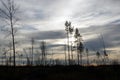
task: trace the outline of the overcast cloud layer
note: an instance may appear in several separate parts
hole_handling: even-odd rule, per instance
[[[59,0],[20,0],[16,2],[23,6],[20,7],[22,8],[21,10],[25,11],[23,17],[24,25],[23,29],[27,27],[28,27],[27,30],[31,29],[32,30],[38,30],[38,31],[38,32],[32,35],[36,36],[40,39],[55,39],[56,36],[57,40],[59,38],[64,38],[64,33],[58,31],[60,29],[60,30],[64,30],[64,23],[66,20],[70,20],[74,26],[80,28],[86,28],[84,32],[84,30],[81,32],[83,32],[90,36],[91,35],[86,32],[90,32],[94,33],[92,35],[99,34],[103,33],[104,37],[111,36],[113,37],[108,40],[106,41],[110,43],[110,42],[115,39],[114,37],[119,37],[119,33],[120,15],[120,9],[119,4],[120,6],[120,0],[100,0],[98,3],[98,0]],[[47,31],[49,32],[44,32],[43,31]],[[89,27],[91,28],[87,28],[85,27]],[[39,37],[37,35],[38,33],[39,35]],[[56,30],[58,30],[57,31],[53,31]],[[39,32],[40,30],[42,32]],[[93,30],[95,32],[92,32]],[[117,39],[118,41],[120,40],[118,39]],[[61,33],[61,37],[60,35]],[[99,28],[96,28],[97,27]],[[95,29],[97,30],[94,30]],[[110,30],[112,31],[109,31]],[[117,30],[119,31],[116,31]],[[118,33],[115,33],[116,32]]]
[[[101,25],[109,23],[109,22],[114,21],[120,19],[120,10],[119,3],[120,5],[120,0],[99,0],[101,1],[95,0],[61,0],[18,0],[17,1],[20,5],[21,6],[21,10],[25,11],[23,17],[25,21],[24,21],[25,23],[23,24],[27,24],[31,25],[36,28],[40,30],[50,30],[63,29],[64,27],[64,22],[67,20],[71,20],[77,28],[78,27],[88,27],[92,25]]]
[[[65,28],[64,24],[66,20],[70,20],[74,26],[80,28],[81,33],[83,36],[83,37],[86,47],[91,48],[91,46],[96,50],[100,50],[102,49],[102,45],[98,42],[100,42],[98,35],[102,33],[105,40],[106,45],[107,49],[115,50],[119,50],[120,48],[120,24],[120,0],[76,0],[15,0],[16,2],[20,7],[20,9],[22,13],[20,22],[22,27],[19,28],[18,35],[17,39],[23,42],[21,43],[26,43],[26,47],[29,43],[30,45],[30,40],[33,36],[36,40],[51,40],[50,42],[56,43],[56,41],[62,41],[62,39],[65,39],[64,26]],[[98,45],[93,45],[93,44],[97,44]],[[0,34],[3,35],[3,33]],[[3,36],[2,39],[4,39]],[[3,44],[2,40],[1,41]]]

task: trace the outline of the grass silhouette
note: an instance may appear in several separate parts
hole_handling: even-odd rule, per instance
[[[80,66],[75,65],[71,66],[22,66],[24,67],[20,66],[16,67],[15,71],[14,68],[15,67],[5,66],[1,66],[0,69],[0,80],[9,80],[7,79],[16,80],[120,80],[120,75],[119,77],[120,71],[120,66],[118,65],[110,65],[94,66]]]

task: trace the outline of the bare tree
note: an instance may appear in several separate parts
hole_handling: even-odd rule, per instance
[[[16,66],[15,53],[16,53],[15,42],[15,33],[16,31],[14,27],[15,27],[16,23],[19,19],[18,20],[17,16],[19,9],[19,7],[15,4],[14,0],[4,0],[6,1],[1,0],[0,1],[2,5],[2,7],[0,9],[0,16],[6,23],[7,24],[10,26],[11,30],[10,31],[12,39],[12,45],[13,51],[14,63],[13,61],[14,65],[14,68]]]
[[[27,66],[30,66],[31,64],[29,57],[29,54],[28,56],[27,52],[25,48],[23,50],[26,56],[27,64]]]
[[[66,44],[65,43],[64,48],[65,60],[65,65],[67,65],[67,59],[66,48]]]
[[[6,48],[3,48],[3,52],[2,50],[5,60],[5,65],[9,66],[8,65],[8,61],[7,54],[10,50]]]
[[[86,52],[87,58],[87,64],[89,67],[89,52],[88,48],[86,48]]]
[[[42,41],[40,47],[42,55],[42,61],[41,61],[43,65],[46,65],[46,42],[44,41]]]
[[[33,58],[34,60],[34,42],[35,42],[33,38],[31,39],[31,43],[32,55],[32,66],[34,62]]]
[[[12,45],[10,41],[9,44],[7,46],[9,49],[9,57],[8,62],[9,60],[9,64],[11,67],[12,58],[11,53],[12,49]]]
[[[100,56],[101,56],[99,51],[96,52],[97,60],[97,64],[99,64],[100,60]]]
[[[100,34],[103,46],[104,50],[103,51],[104,55],[103,53],[104,59],[103,58],[104,62],[105,64],[108,59],[108,55],[106,51],[106,48],[104,39],[102,34]]]
[[[54,50],[52,48],[51,52],[52,50],[51,54],[50,65],[54,65],[53,60],[54,62],[53,56],[54,58]]]

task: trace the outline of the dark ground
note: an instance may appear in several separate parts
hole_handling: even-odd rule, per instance
[[[26,66],[22,67],[16,67],[15,71],[13,67],[3,66],[0,67],[0,80],[120,80],[120,66],[116,65],[112,66],[108,65],[110,66],[96,66],[98,67],[91,66],[87,67],[75,66],[50,66],[52,67],[48,66],[46,66],[42,67],[44,66],[30,67]]]

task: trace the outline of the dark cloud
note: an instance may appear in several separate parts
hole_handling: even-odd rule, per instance
[[[34,38],[38,40],[43,40],[56,39],[61,39],[65,38],[65,32],[61,30],[56,30],[58,31],[40,31],[34,32],[30,34],[27,35],[28,38]]]
[[[119,30],[120,32],[120,24],[114,24],[108,23],[110,24],[99,26],[94,26],[84,29],[85,32],[82,33],[88,32],[90,32],[87,34],[89,38],[89,35],[94,35],[94,34],[98,35],[94,38],[89,39],[91,40],[86,40],[85,43],[86,47],[89,47],[91,49],[99,50],[103,49],[103,43],[102,39],[100,35],[101,33],[103,36],[103,37],[105,44],[106,48],[120,47],[120,35],[118,34],[120,34]],[[82,28],[81,31],[82,32]],[[84,38],[84,35],[83,36]]]
[[[111,22],[113,24],[120,24],[120,19],[118,19]]]
[[[24,26],[17,28],[22,31],[23,30],[32,31],[37,30],[39,30],[30,25],[22,25]]]

